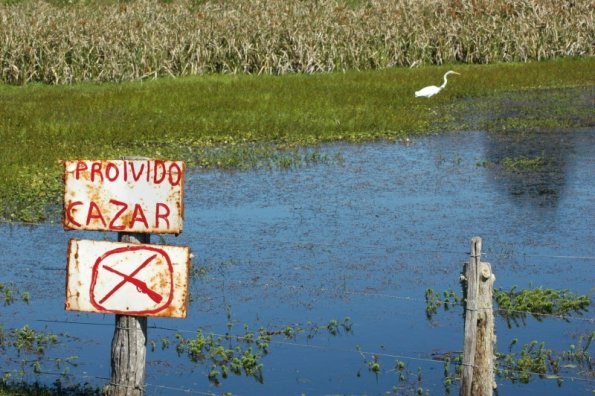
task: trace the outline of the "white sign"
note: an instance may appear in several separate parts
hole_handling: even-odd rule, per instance
[[[148,233],[169,233],[178,234],[182,232],[183,224],[183,193],[185,164],[181,161],[150,160],[70,160],[63,161],[65,168],[65,185],[63,227],[68,230],[89,230]]]
[[[65,306],[65,310],[144,316],[152,316],[185,318],[187,313],[188,281],[190,266],[190,252],[188,247],[178,247],[157,245],[71,239],[68,248],[67,280]]]

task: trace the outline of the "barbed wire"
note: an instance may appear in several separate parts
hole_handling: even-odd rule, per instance
[[[317,349],[329,351],[344,352],[355,352],[352,350],[333,348],[311,344],[305,344],[293,342],[274,340],[270,340],[266,342],[277,344],[296,346],[311,349]],[[364,355],[372,355],[410,360],[419,361],[428,361],[436,362],[436,359],[431,359],[405,355],[389,354],[385,352],[376,352],[357,350],[355,351]],[[147,329],[161,330],[183,334],[197,334],[198,331],[203,329],[191,330],[152,325],[148,325]],[[37,322],[72,324],[86,325],[103,326],[109,326],[113,327],[114,323],[109,324],[107,323],[80,322],[74,321],[48,320],[38,319]],[[210,335],[227,339],[234,339],[240,341],[249,340],[253,340],[253,336],[247,336],[228,334],[224,334],[213,332],[204,332],[203,335]],[[288,325],[283,325],[279,328],[284,328]],[[593,319],[588,320],[593,324]]]
[[[580,260],[595,260],[595,256],[588,256],[566,255],[553,255],[537,254],[522,252],[515,252],[513,253],[482,253],[481,256],[484,257],[496,256],[507,257],[512,257],[516,256],[538,258],[549,258],[557,259]]]
[[[376,297],[411,302],[427,304],[428,300],[426,298],[398,295],[368,291],[362,291],[345,288],[306,287],[302,285],[283,283],[275,283],[275,288],[278,289],[282,287],[293,290],[308,291],[314,291],[318,293],[332,293],[340,295],[354,295],[368,297]],[[524,314],[539,317],[548,317],[570,321],[583,321],[591,323],[595,323],[595,318],[579,316],[558,314],[541,312],[537,312],[526,310],[505,309],[490,307],[477,308],[483,310],[488,309],[501,314],[511,312],[517,314]],[[455,301],[449,301],[438,299],[434,299],[430,301],[434,304],[452,306],[463,305]],[[211,281],[215,281],[220,280],[217,278],[210,278]],[[230,280],[225,282],[229,284]],[[243,280],[238,283],[242,284]]]
[[[239,242],[254,244],[256,242],[261,243],[272,244],[276,243],[294,245],[303,248],[317,247],[336,248],[343,245],[336,243],[328,243],[305,241],[264,240],[245,239],[239,238],[215,237],[207,235],[201,235],[199,240],[216,240],[224,242],[233,242],[237,244]],[[437,249],[423,249],[401,248],[389,246],[373,245],[360,244],[354,245],[349,244],[349,246],[358,249],[366,249],[375,250],[382,249],[391,253],[394,252],[422,254],[432,253],[435,254],[451,254],[465,256],[471,255],[469,251],[459,250]],[[554,255],[536,254],[520,251],[514,251],[512,252],[499,253],[491,252],[482,252],[480,256],[485,257],[494,256],[511,257],[516,256],[546,258],[582,260],[595,260],[595,256],[581,255]]]
[[[147,386],[157,388],[171,391],[175,391],[183,393],[196,394],[200,395],[215,396],[219,396],[215,393],[209,392],[204,392],[191,389],[175,387],[169,386],[146,383],[145,386],[146,388]]]
[[[550,317],[564,320],[575,321],[583,321],[591,323],[595,323],[595,318],[589,318],[573,316],[558,315],[556,314],[543,313],[527,311],[518,310],[502,309],[496,309],[493,311],[499,312],[503,317],[502,313],[511,312],[521,314],[525,314],[535,316],[539,316]]]

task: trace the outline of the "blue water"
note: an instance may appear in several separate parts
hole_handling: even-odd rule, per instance
[[[386,142],[362,145],[332,145],[319,148],[333,160],[338,154],[343,160],[280,171],[263,170],[248,172],[193,171],[186,176],[184,233],[179,236],[152,237],[152,242],[192,247],[194,268],[202,268],[202,275],[191,280],[191,299],[187,320],[149,318],[149,336],[158,348],[147,353],[147,394],[211,394],[262,395],[385,394],[401,384],[393,368],[396,361],[406,362],[408,383],[400,394],[410,394],[420,386],[433,395],[443,394],[443,363],[432,356],[462,350],[463,326],[460,308],[438,313],[431,322],[425,318],[425,289],[460,291],[459,276],[473,236],[482,236],[484,260],[490,262],[496,277],[495,288],[532,287],[567,289],[582,295],[592,291],[595,278],[595,128],[541,133],[450,133],[416,139],[406,144]],[[48,349],[39,378],[29,373],[25,379],[52,383],[64,366],[57,368],[51,357],[79,356],[70,372],[72,381],[104,385],[110,378],[110,348],[115,319],[111,316],[63,311],[66,245],[69,238],[116,239],[110,233],[64,232],[58,223],[35,226],[0,225],[0,282],[12,282],[16,288],[30,291],[31,301],[1,308],[0,320],[6,328],[29,326],[64,334],[62,344]],[[308,321],[320,326],[350,317],[353,331],[334,336],[323,330],[309,340],[303,332],[295,340],[274,336],[268,354],[262,358],[264,381],[262,385],[250,377],[231,375],[216,387],[208,381],[209,364],[192,363],[172,348],[160,351],[161,338],[169,337],[174,346],[176,332],[191,338],[198,328],[225,335],[229,318],[225,307],[230,307],[233,334],[243,335],[245,323],[253,332],[262,327],[278,331],[289,325],[309,328]],[[506,352],[512,339],[517,338],[520,345],[535,340],[544,341],[549,349],[561,351],[578,342],[578,336],[594,330],[591,311],[583,316],[573,314],[569,322],[549,317],[540,322],[527,317],[526,326],[509,328],[501,318],[497,319],[498,350]],[[535,378],[526,386],[498,378],[500,394],[517,395],[590,394],[595,385],[566,368],[561,388],[555,381]],[[504,157],[531,158],[543,156],[546,164],[533,171],[511,171],[501,167]],[[19,357],[2,352],[5,371],[19,368]],[[375,353],[382,368],[378,376],[367,369]],[[417,382],[418,368],[422,373],[422,383]],[[459,393],[455,382],[450,393]]]

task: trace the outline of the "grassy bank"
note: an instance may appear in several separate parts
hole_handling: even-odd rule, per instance
[[[595,54],[592,39],[595,35],[594,12],[591,0],[579,0],[562,2],[533,0],[416,1],[406,0],[327,0],[305,1],[265,0],[136,0],[132,1],[44,0],[0,0],[0,82],[19,84],[38,82],[60,84],[85,81],[118,81],[137,80],[161,76],[183,76],[213,73],[284,74],[380,69],[398,66],[437,65],[452,63],[482,64],[504,62],[521,62]]]
[[[62,185],[60,159],[89,158],[116,158],[124,154],[186,160],[192,166],[234,168],[251,168],[262,158],[278,157],[279,149],[286,149],[290,159],[295,157],[294,147],[333,141],[363,141],[377,139],[396,139],[427,132],[476,128],[585,126],[592,125],[592,109],[573,106],[573,92],[555,91],[547,95],[552,101],[546,108],[519,103],[519,109],[525,109],[523,114],[498,116],[498,105],[504,96],[514,92],[524,101],[545,89],[564,87],[592,87],[595,83],[595,58],[521,64],[461,65],[444,67],[404,68],[376,71],[277,76],[218,75],[114,84],[0,86],[0,197],[1,217],[8,220],[33,221],[45,218],[48,203],[59,203]],[[414,97],[414,91],[426,85],[441,83],[443,73],[451,67],[462,73],[451,77],[445,90],[430,99]],[[484,112],[489,112],[490,117],[477,117]]]

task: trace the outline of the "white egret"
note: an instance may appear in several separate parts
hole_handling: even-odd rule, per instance
[[[445,73],[443,77],[444,81],[444,83],[439,87],[433,85],[422,88],[422,89],[415,92],[415,97],[428,97],[428,98],[436,94],[442,90],[447,84],[447,76],[450,74],[455,74],[459,75],[461,74],[451,70]]]

